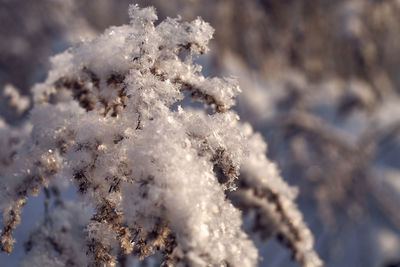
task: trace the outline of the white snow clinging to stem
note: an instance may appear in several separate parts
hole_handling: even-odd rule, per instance
[[[249,125],[241,123],[237,114],[231,109],[240,90],[235,80],[204,77],[199,66],[193,62],[193,58],[208,51],[208,43],[214,31],[210,25],[199,18],[191,22],[168,18],[155,26],[156,14],[154,8],[140,8],[133,4],[129,10],[131,24],[110,28],[97,38],[80,44],[52,58],[52,68],[45,82],[33,87],[34,103],[26,129],[30,133],[21,135],[21,140],[12,147],[15,151],[9,158],[1,173],[0,201],[3,214],[3,230],[1,234],[1,249],[7,252],[11,252],[13,241],[12,232],[19,222],[19,215],[28,196],[56,179],[68,179],[75,184],[81,200],[93,207],[95,211],[86,227],[86,256],[90,266],[114,266],[121,254],[133,254],[143,259],[161,251],[163,265],[186,266],[256,266],[258,258],[257,249],[242,228],[242,214],[231,202],[244,209],[255,209],[263,221],[269,221],[267,232],[281,240],[293,252],[294,258],[306,266],[320,266],[321,263],[312,248],[312,237],[293,201],[294,191],[282,179],[272,163],[265,156],[265,143],[251,129]],[[181,106],[185,97],[204,103],[204,109]],[[0,138],[6,138],[13,132],[0,127]],[[59,261],[67,261],[69,256],[60,249],[63,256]]]

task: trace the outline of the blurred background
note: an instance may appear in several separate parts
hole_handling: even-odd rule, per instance
[[[256,130],[262,133],[268,144],[268,157],[276,162],[288,183],[300,187],[298,203],[306,221],[314,234],[316,250],[327,266],[368,266],[391,267],[400,266],[400,0],[156,0],[135,1],[141,6],[155,5],[160,19],[181,16],[183,20],[191,20],[200,16],[216,29],[208,54],[198,59],[205,75],[237,77],[243,91],[238,100],[237,110],[242,120],[250,122]],[[20,112],[12,104],[13,91],[18,90],[28,101],[31,85],[44,80],[50,66],[49,57],[79,42],[93,38],[109,26],[129,23],[127,9],[132,0],[0,0],[0,116],[10,124],[18,125],[28,112]],[[259,266],[297,266],[290,258],[289,252],[274,241],[256,240],[262,257]],[[24,221],[29,226],[37,215],[36,206],[43,210],[41,196],[24,209],[22,225],[17,228],[16,239],[25,239]],[[11,255],[0,255],[1,266],[14,266],[23,255],[22,241]]]

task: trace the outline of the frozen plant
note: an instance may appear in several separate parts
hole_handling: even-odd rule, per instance
[[[129,11],[131,21],[129,25],[109,28],[98,38],[73,47],[52,59],[52,68],[45,82],[33,87],[33,107],[24,133],[7,154],[2,152],[1,156],[7,158],[1,172],[0,207],[3,214],[3,229],[0,237],[2,251],[11,252],[13,244],[12,232],[19,223],[19,216],[29,194],[35,194],[42,188],[48,191],[53,181],[68,179],[76,185],[80,200],[92,207],[94,213],[85,227],[87,259],[77,258],[91,266],[114,266],[122,254],[133,254],[143,259],[159,251],[164,266],[256,266],[259,253],[242,228],[241,212],[227,198],[232,191],[235,205],[256,212],[256,224],[262,228],[262,237],[275,236],[292,251],[293,257],[307,267],[320,266],[321,262],[313,250],[313,239],[293,201],[297,192],[283,181],[274,165],[265,157],[266,145],[248,124],[241,123],[238,116],[231,108],[240,89],[234,80],[203,77],[201,67],[193,62],[195,57],[206,52],[213,33],[211,26],[199,18],[189,23],[169,18],[155,26],[156,15],[153,8],[140,9],[134,4]],[[46,263],[49,258],[40,251],[64,238],[65,233],[55,234],[48,231],[61,229],[57,222],[53,227],[44,226],[33,234],[28,243],[35,259],[38,265]],[[58,264],[66,264],[82,244],[70,241],[67,246],[57,246]],[[202,102],[203,109],[185,105],[187,97]],[[15,130],[2,125],[1,139],[8,138]],[[244,170],[238,181],[240,167]],[[69,207],[64,205],[60,214]]]
[[[85,252],[85,237],[82,233],[84,227],[89,220],[89,215],[78,202],[64,202],[56,185],[52,185],[44,189],[45,198],[44,205],[45,209],[43,219],[38,227],[32,231],[26,239],[24,244],[24,248],[26,255],[20,263],[20,267],[39,266],[49,266],[53,267],[74,266],[87,266],[87,258]]]

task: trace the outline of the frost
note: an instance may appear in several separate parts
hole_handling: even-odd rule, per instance
[[[15,109],[18,115],[19,115],[25,111],[29,108],[30,102],[29,98],[25,96],[21,96],[18,91],[15,87],[9,84],[7,85],[6,85],[4,89],[3,94],[9,101],[9,105]]]
[[[39,226],[33,231],[25,242],[24,247],[26,255],[21,262],[21,267],[36,266],[86,266],[88,262],[85,251],[85,241],[82,233],[84,225],[90,220],[82,208],[78,203],[70,202],[65,202],[60,199],[59,193],[54,186],[49,190],[45,189],[46,195],[46,206],[45,215]],[[49,208],[50,204],[49,201],[51,194],[56,199],[52,209]]]
[[[82,201],[94,209],[90,220],[81,219],[76,225],[85,225],[86,243],[86,254],[76,258],[78,266],[87,262],[90,266],[115,266],[120,255],[133,254],[142,259],[161,251],[163,264],[177,266],[255,266],[259,255],[253,243],[243,231],[241,213],[231,202],[227,195],[231,194],[236,205],[245,209],[254,209],[263,225],[263,236],[275,236],[293,252],[294,258],[306,266],[320,266],[321,262],[312,249],[313,239],[294,203],[296,192],[283,181],[276,168],[265,156],[266,145],[259,135],[253,133],[249,125],[241,123],[237,114],[231,109],[240,90],[233,78],[208,78],[201,74],[201,67],[193,63],[194,57],[208,51],[208,43],[213,33],[211,26],[199,18],[191,22],[182,22],[178,19],[168,19],[155,26],[156,15],[154,8],[130,7],[131,24],[108,29],[100,37],[82,43],[52,58],[52,68],[45,82],[33,87],[34,103],[26,128],[28,133],[22,135],[12,154],[0,154],[9,161],[2,174],[0,197],[3,216],[3,230],[1,234],[1,248],[8,253],[12,250],[12,232],[19,222],[19,215],[28,195],[37,193],[40,188],[48,191],[54,181],[68,179],[73,182]],[[27,253],[36,259],[31,264],[59,266],[67,265],[81,249],[82,244],[60,229],[76,229],[62,224],[74,223],[65,210],[76,212],[76,207],[64,205],[59,209],[61,220],[37,229],[37,239]],[[186,95],[205,104],[203,109],[178,106]],[[9,127],[3,125],[2,140],[13,134]],[[46,253],[49,245],[60,254],[55,259]]]

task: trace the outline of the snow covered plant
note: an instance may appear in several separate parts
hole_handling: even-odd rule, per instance
[[[45,82],[33,87],[34,103],[25,130],[19,133],[3,123],[0,129],[2,143],[15,138],[1,155],[2,159],[0,200],[3,217],[3,229],[1,233],[1,249],[9,253],[13,246],[12,232],[20,221],[19,216],[28,196],[37,193],[42,187],[46,192],[53,181],[68,179],[75,184],[81,200],[93,209],[93,214],[85,227],[86,261],[91,266],[115,266],[121,254],[133,254],[143,259],[156,253],[165,266],[256,266],[258,258],[257,249],[242,229],[241,208],[254,215],[254,230],[264,237],[274,236],[291,250],[294,258],[304,266],[321,266],[320,260],[313,250],[313,239],[293,201],[297,192],[283,181],[274,165],[265,157],[266,145],[259,135],[253,133],[250,126],[239,122],[239,117],[231,108],[240,89],[233,79],[206,78],[201,73],[201,67],[193,62],[196,55],[206,53],[214,29],[199,18],[189,23],[169,18],[155,26],[156,15],[153,8],[141,9],[134,4],[130,9],[131,24],[107,29],[100,37],[73,47],[52,59],[52,68]],[[40,237],[43,229],[36,232],[29,244],[30,248],[43,242],[58,240],[68,242],[63,229],[58,237],[46,232],[49,238]],[[63,246],[53,245],[64,265],[71,265],[80,249],[63,250]],[[202,102],[205,106],[198,108],[187,104],[186,97]],[[239,177],[239,167],[243,170]],[[37,253],[40,258],[46,255]]]

